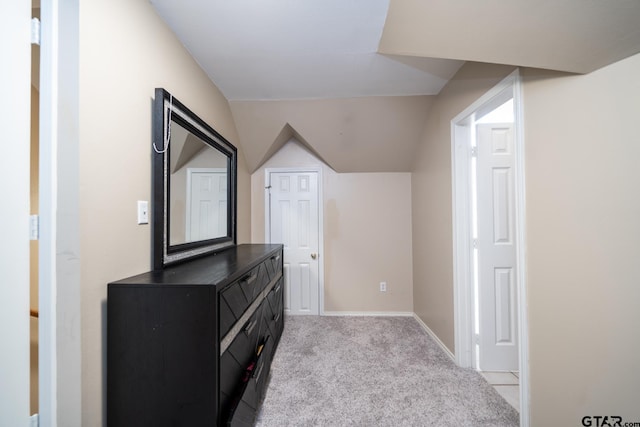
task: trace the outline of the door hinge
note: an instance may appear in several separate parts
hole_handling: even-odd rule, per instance
[[[473,157],[477,157],[478,155],[478,151],[477,147],[471,147],[471,156]]]
[[[41,41],[41,28],[40,21],[38,18],[34,17],[31,21],[31,44],[40,45]]]
[[[37,413],[30,416],[30,427],[38,427],[39,425],[39,414]]]
[[[38,240],[39,238],[39,216],[37,215],[30,215],[29,222],[29,236],[30,240]]]
[[[479,334],[474,334],[473,338],[474,344],[475,345],[479,345],[480,343],[480,338]]]
[[[472,239],[472,247],[475,249],[477,249],[478,245],[478,240],[476,239]]]

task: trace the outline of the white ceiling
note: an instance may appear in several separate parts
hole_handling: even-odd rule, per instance
[[[160,15],[229,100],[303,99],[401,95],[436,95],[466,60],[524,66],[582,73],[591,71],[640,52],[640,0],[379,0],[149,0]]]
[[[377,53],[390,0],[151,0],[152,4],[217,86],[229,100],[245,100],[331,98],[401,95],[422,95],[437,94],[464,62],[442,59],[422,59],[418,68]]]

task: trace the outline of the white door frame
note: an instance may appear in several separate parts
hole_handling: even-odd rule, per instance
[[[79,189],[78,181],[78,65],[78,1],[41,0],[40,111],[39,228],[39,426],[81,426],[80,272],[77,205]],[[15,116],[10,113],[2,117],[15,117],[11,127],[7,126],[7,139],[16,145],[16,154],[11,158],[18,170],[4,167],[0,173],[10,189],[6,194],[10,213],[5,224],[24,224],[15,230],[3,234],[8,245],[12,245],[20,262],[12,262],[11,269],[6,271],[6,280],[13,285],[6,290],[15,294],[2,299],[1,312],[12,319],[1,324],[20,332],[26,324],[26,332],[22,333],[25,345],[13,344],[12,335],[7,335],[6,343],[17,352],[26,351],[17,363],[26,363],[26,379],[22,380],[22,369],[9,362],[15,371],[6,376],[5,390],[15,394],[15,399],[3,399],[11,404],[11,410],[0,410],[0,421],[8,420],[6,425],[27,425],[29,418],[29,394],[22,391],[28,389],[29,343],[29,316],[27,312],[29,300],[29,253],[28,249],[29,179],[28,137],[30,126],[29,120],[23,122],[20,113],[29,106],[30,67],[24,68],[23,54],[30,58],[29,30],[31,2],[22,0],[7,10],[7,18],[25,17],[2,27],[8,32],[7,51],[3,50],[7,57],[15,58],[15,65],[2,80],[11,83],[6,98],[11,100],[20,92]],[[13,126],[24,127],[19,136],[12,135]],[[13,199],[14,192],[22,194],[19,198]],[[11,384],[16,378],[20,378],[20,384]],[[26,244],[27,251],[22,254],[21,247]],[[21,136],[28,136],[25,145]],[[27,158],[22,157],[26,148]]]
[[[79,202],[79,72],[79,0],[41,0],[40,124],[40,175],[39,190],[40,226],[39,259],[39,423],[43,426],[80,426],[82,414],[81,381],[81,304]]]
[[[318,179],[318,223],[319,228],[318,245],[318,269],[319,291],[319,315],[324,316],[324,251],[324,226],[323,214],[324,210],[323,197],[323,181],[322,168],[318,167],[303,167],[297,168],[265,168],[265,197],[264,201],[265,219],[265,242],[271,243],[270,228],[271,217],[270,206],[270,194],[267,190],[271,185],[271,173],[317,173]]]
[[[22,1],[3,4],[3,11],[0,17],[0,36],[4,40],[0,48],[6,65],[0,71],[0,90],[4,102],[0,107],[0,125],[3,131],[2,148],[3,156],[0,160],[0,193],[2,197],[2,220],[0,224],[0,269],[3,275],[0,291],[0,336],[2,340],[2,352],[0,358],[0,425],[29,425],[29,350],[29,267],[30,259],[29,242],[30,126],[31,73],[30,60],[30,37],[29,26],[31,15],[30,3]]]
[[[521,85],[520,71],[517,69],[459,114],[451,121],[453,237],[455,349],[456,363],[463,367],[471,367],[473,350],[473,299],[471,223],[472,219],[470,166],[472,128],[475,115],[480,116],[500,105],[506,93],[514,99],[515,154],[515,184],[516,192],[515,209],[517,244],[518,317],[520,384],[520,426],[528,427],[530,419],[529,408],[529,365],[526,278],[525,201],[524,142]]]

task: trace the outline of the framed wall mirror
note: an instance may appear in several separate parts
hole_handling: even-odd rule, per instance
[[[153,108],[152,175],[152,249],[153,268],[157,270],[173,264],[227,248],[236,245],[236,217],[237,151],[235,147],[205,122],[164,89],[156,88]]]

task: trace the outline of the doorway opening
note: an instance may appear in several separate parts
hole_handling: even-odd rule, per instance
[[[517,69],[452,120],[452,160],[454,247],[454,305],[456,361],[460,366],[508,373],[517,372],[521,426],[529,426],[528,383],[528,342],[526,316],[524,184],[524,148],[523,143],[520,77]]]

